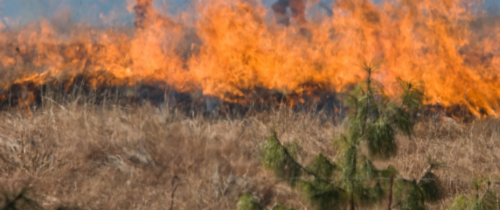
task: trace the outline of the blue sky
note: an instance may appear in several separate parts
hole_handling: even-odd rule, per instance
[[[9,20],[18,23],[24,23],[45,17],[50,17],[57,11],[65,10],[72,12],[73,20],[76,21],[83,21],[91,23],[102,23],[101,19],[98,15],[102,14],[106,16],[113,16],[114,23],[131,23],[134,17],[126,10],[127,1],[134,1],[132,0],[0,0],[2,2],[2,6],[0,9],[0,15]],[[169,12],[175,12],[186,8],[189,4],[190,0],[155,0],[156,7],[162,8],[166,11],[165,3],[169,6],[168,8]],[[485,8],[495,11],[499,11],[500,7],[500,0],[486,0]],[[261,0],[268,7],[274,0]],[[330,2],[333,0],[322,0],[326,2]]]

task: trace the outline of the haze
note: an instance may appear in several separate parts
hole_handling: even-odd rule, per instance
[[[0,0],[1,4],[0,11],[0,15],[8,25],[13,26],[20,25],[31,22],[38,19],[52,17],[57,11],[64,12],[76,22],[84,22],[94,24],[112,25],[121,24],[127,25],[132,23],[133,15],[127,11],[128,2],[132,2],[135,0]],[[155,0],[155,6],[161,11],[172,13],[186,10],[189,7],[191,0]],[[500,1],[496,0],[485,0],[485,9],[491,12],[499,11],[500,5]],[[268,8],[276,0],[261,0]],[[325,2],[331,2],[334,0],[322,0]]]

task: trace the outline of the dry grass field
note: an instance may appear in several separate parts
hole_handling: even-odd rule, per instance
[[[26,26],[0,27],[0,210],[29,210],[33,208],[13,208],[8,204],[17,195],[25,195],[47,210],[111,209],[157,210],[215,210],[236,209],[239,196],[250,191],[265,207],[280,203],[298,210],[315,209],[301,195],[263,166],[261,147],[275,131],[281,143],[294,142],[301,146],[293,166],[304,165],[320,153],[337,163],[341,159],[336,142],[349,128],[338,115],[346,112],[331,113],[292,111],[286,108],[270,108],[269,104],[309,108],[316,103],[331,111],[354,89],[351,99],[360,106],[358,132],[351,136],[350,151],[357,150],[372,130],[392,145],[393,129],[387,122],[397,114],[403,116],[421,101],[420,86],[426,103],[434,114],[422,111],[415,128],[415,138],[397,133],[398,154],[387,161],[374,160],[374,165],[381,169],[391,165],[398,170],[398,179],[419,179],[426,168],[432,168],[446,197],[425,209],[447,209],[457,195],[476,196],[484,193],[484,188],[476,190],[473,182],[492,180],[491,189],[500,194],[500,119],[486,118],[464,123],[436,114],[447,106],[454,113],[498,116],[500,93],[500,17],[483,14],[478,0],[426,0],[393,0],[378,4],[368,0],[351,0],[335,1],[307,19],[307,23],[293,23],[287,27],[275,23],[273,9],[263,5],[261,0],[231,0],[175,1],[192,3],[184,13],[172,13],[153,5],[160,0],[128,0],[111,7],[109,12],[89,19],[99,18],[105,23],[102,27],[77,21],[62,0],[57,12]],[[361,176],[351,176],[356,170],[341,179],[350,181],[349,201],[355,201],[355,193],[367,195],[370,190],[356,191],[353,183]],[[400,194],[419,198],[426,197],[413,188]],[[397,123],[404,130],[411,120],[401,117]],[[378,116],[387,114],[395,101],[400,104],[386,119]],[[389,209],[383,202],[377,207],[370,206],[365,209]],[[378,122],[377,126],[365,135],[365,127]],[[133,17],[134,26],[119,23]],[[437,170],[429,166],[430,162],[441,164]],[[386,102],[402,92],[404,97]],[[315,0],[307,3],[308,8],[321,1]],[[86,16],[79,7],[74,14]],[[349,163],[358,164],[356,154]],[[221,111],[220,116],[204,112]],[[164,103],[171,100],[179,104]]]
[[[30,114],[16,109],[0,113],[0,190],[7,193],[15,193],[26,187],[31,187],[29,195],[46,209],[170,209],[173,201],[173,209],[235,209],[238,196],[245,191],[254,192],[264,204],[284,203],[297,209],[312,209],[297,193],[275,179],[273,173],[265,170],[259,160],[259,146],[275,129],[283,142],[297,141],[302,147],[302,162],[320,152],[335,160],[336,156],[333,142],[343,131],[342,124],[333,122],[326,116],[290,112],[286,110],[276,110],[239,118],[188,116],[164,105],[158,107],[145,104],[131,107],[120,107],[69,103],[65,104],[48,103]],[[500,151],[500,121],[492,119],[479,120],[468,124],[460,124],[448,118],[438,117],[428,117],[418,120],[415,139],[398,136],[399,148],[397,156],[389,161],[376,163],[379,168],[391,164],[400,171],[400,177],[415,178],[427,167],[429,157],[446,166],[436,171],[446,192],[447,199],[429,209],[445,209],[456,194],[473,195],[472,180],[484,178],[500,179],[498,155]],[[492,188],[500,188],[494,183]]]

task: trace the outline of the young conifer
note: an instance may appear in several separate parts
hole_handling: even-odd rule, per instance
[[[364,64],[363,67],[367,75],[366,79],[357,85],[347,99],[350,109],[348,118],[347,133],[335,143],[340,157],[337,164],[325,156],[320,154],[308,164],[304,165],[297,161],[296,155],[289,146],[282,144],[275,133],[265,141],[262,147],[262,159],[265,167],[274,172],[277,178],[287,183],[293,188],[299,190],[309,202],[319,210],[336,209],[349,209],[353,210],[359,207],[380,204],[383,200],[388,200],[389,208],[410,209],[425,209],[425,202],[431,202],[441,199],[441,193],[438,186],[437,178],[432,172],[436,165],[432,164],[418,180],[408,180],[400,178],[394,180],[398,173],[392,166],[382,170],[376,168],[370,160],[374,158],[385,160],[395,156],[397,152],[396,132],[399,131],[411,137],[413,135],[414,117],[416,109],[420,107],[423,96],[421,86],[399,80],[401,95],[391,100],[385,93],[382,85],[371,78],[377,68],[372,64]],[[367,147],[368,155],[362,152],[361,147]],[[393,188],[397,189],[396,193],[392,194]]]
[[[500,210],[500,198],[491,188],[491,184],[490,180],[485,182],[477,182],[473,183],[477,193],[469,198],[464,195],[460,195],[455,198],[448,210]]]

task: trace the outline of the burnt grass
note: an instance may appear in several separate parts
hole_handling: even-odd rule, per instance
[[[225,95],[226,100],[203,94],[199,91],[182,92],[162,81],[151,81],[130,85],[124,80],[120,80],[105,71],[90,74],[80,73],[70,79],[60,80],[52,79],[40,84],[33,82],[15,83],[0,92],[0,110],[7,110],[17,107],[33,107],[42,105],[45,97],[62,103],[75,100],[79,103],[92,103],[97,105],[110,104],[125,106],[132,106],[147,103],[157,106],[167,103],[186,114],[202,114],[206,116],[242,117],[279,108],[285,108],[295,112],[305,112],[311,114],[323,114],[335,120],[342,120],[346,115],[349,109],[342,101],[346,94],[327,90],[320,84],[309,83],[303,84],[302,88],[306,90],[303,94],[293,93],[287,93],[277,90],[255,87],[250,90],[240,90],[244,96],[235,96],[229,93]],[[469,110],[465,105],[455,105],[448,107],[438,104],[424,105],[415,117],[427,117],[437,115],[449,117],[461,122],[470,122],[477,118]],[[479,110],[483,118],[488,116],[484,110]]]

